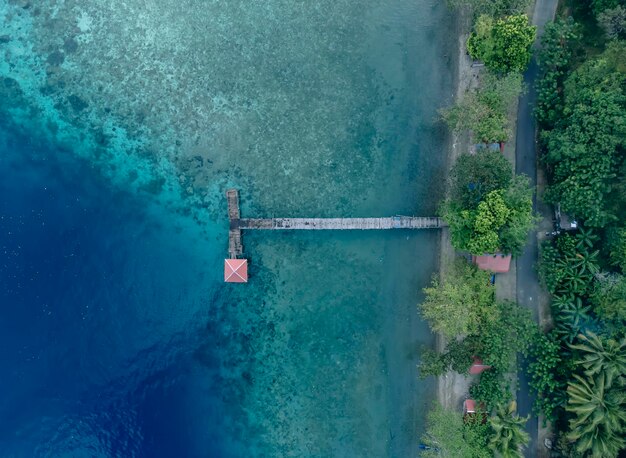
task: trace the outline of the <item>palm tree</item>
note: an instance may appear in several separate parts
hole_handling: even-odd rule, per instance
[[[576,296],[572,301],[568,302],[563,301],[563,304],[556,317],[557,324],[556,329],[557,333],[565,340],[571,344],[579,334],[581,330],[591,323],[593,320],[590,314],[591,310],[591,306],[587,306],[583,305],[582,298]]]
[[[619,341],[611,338],[603,340],[593,332],[589,331],[585,334],[579,334],[577,338],[583,342],[569,347],[582,352],[582,359],[576,361],[576,364],[582,365],[588,378],[604,372],[606,374],[608,383],[612,384],[615,377],[623,377],[626,373],[626,336]]]
[[[530,439],[529,434],[523,429],[528,417],[521,418],[516,412],[516,402],[512,401],[508,407],[503,406],[499,406],[496,411],[496,415],[490,418],[489,422],[494,433],[489,443],[489,447],[493,450],[496,456],[503,458],[523,458],[522,448],[526,446]]]
[[[586,291],[593,276],[585,270],[585,267],[576,266],[572,263],[567,263],[563,268],[562,279],[560,283],[561,287],[559,291],[560,294],[577,295],[583,295]]]
[[[570,422],[570,431],[567,436],[570,441],[576,442],[576,449],[582,453],[588,453],[591,457],[604,458],[616,457],[622,447],[626,446],[626,441],[623,436],[626,429],[626,411],[624,407],[626,403],[626,396],[624,390],[618,386],[612,386],[607,380],[606,374],[602,372],[594,378],[584,378],[577,374],[573,375],[575,381],[570,382],[567,389],[569,399],[566,410],[575,416]]]
[[[589,251],[585,250],[580,253],[576,253],[575,257],[571,259],[574,266],[579,268],[582,273],[587,273],[593,275],[595,275],[599,270],[597,258],[600,250],[596,250],[590,253]]]
[[[576,248],[580,250],[584,248],[592,248],[594,243],[600,238],[594,234],[592,229],[585,230],[583,227],[579,227],[578,231],[575,236],[576,240]]]

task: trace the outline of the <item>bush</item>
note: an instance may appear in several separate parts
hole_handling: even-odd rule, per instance
[[[490,411],[499,405],[508,404],[512,399],[512,395],[509,387],[509,383],[506,379],[503,373],[493,369],[481,373],[478,383],[471,385],[469,391],[470,396],[478,402],[484,404],[487,411]]]
[[[554,129],[545,135],[547,149],[546,162],[551,168],[551,184],[544,195],[549,202],[560,203],[563,211],[575,215],[589,226],[602,227],[617,219],[609,204],[609,197],[615,185],[620,160],[619,153],[626,145],[626,96],[623,83],[626,71],[622,63],[626,61],[626,45],[614,44],[599,57],[584,64],[571,75],[565,83],[563,116],[557,122]]]
[[[508,188],[511,184],[513,173],[511,164],[500,152],[488,150],[479,152],[475,154],[464,154],[460,155],[451,171],[451,185],[450,190],[451,200],[461,208],[471,209],[476,208],[481,200],[491,191]]]
[[[468,52],[472,58],[483,61],[487,67],[497,72],[505,73],[514,72],[523,72],[528,65],[531,55],[531,48],[536,35],[536,27],[529,24],[528,18],[524,13],[495,20],[491,17],[484,15],[479,17],[469,38],[467,44]]]
[[[577,32],[577,26],[571,17],[566,20],[559,19],[546,25],[541,41],[541,48],[538,59],[542,76],[537,83],[537,102],[535,110],[535,116],[544,129],[552,129],[563,112],[563,86],[573,54],[573,43],[578,37]]]
[[[502,252],[517,255],[526,243],[527,234],[534,226],[536,219],[532,212],[532,189],[527,178],[522,176],[516,176],[507,190],[495,190],[488,193],[475,209],[462,207],[459,203],[448,200],[441,206],[441,214],[449,225],[452,245],[457,249],[469,252],[474,255],[481,255],[488,253]]]
[[[511,137],[512,131],[507,114],[522,90],[522,78],[520,73],[512,73],[501,77],[491,74],[487,74],[479,88],[475,91],[470,92],[459,102],[453,107],[442,111],[443,118],[454,131],[470,130],[477,142],[505,142]]]
[[[431,329],[450,338],[476,332],[481,321],[498,313],[494,310],[494,288],[489,281],[489,273],[482,271],[462,260],[458,260],[453,265],[452,272],[441,282],[438,278],[433,279],[430,287],[424,289],[426,296],[425,301],[418,306],[422,315],[429,323]]]
[[[536,394],[534,409],[538,414],[542,413],[547,420],[554,421],[556,417],[556,410],[564,406],[566,401],[566,382],[568,374],[561,355],[559,342],[554,334],[537,334],[530,348],[527,372],[530,378],[529,385]]]

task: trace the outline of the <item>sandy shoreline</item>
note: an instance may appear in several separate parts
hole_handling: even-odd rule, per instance
[[[472,61],[465,49],[465,44],[469,35],[465,30],[464,23],[468,20],[463,13],[459,13],[457,21],[457,29],[459,33],[457,56],[457,80],[455,101],[463,97],[466,92],[477,85],[479,69],[472,67]],[[437,378],[437,397],[440,404],[447,409],[460,409],[462,401],[467,395],[469,386],[469,379],[462,375],[451,371]],[[469,132],[460,134],[452,132],[450,136],[446,169],[449,172],[458,156],[465,151],[469,151],[471,147]],[[439,254],[439,261],[440,277],[444,278],[447,274],[450,263],[455,258],[455,251],[450,242],[449,229],[443,228],[440,235]],[[441,352],[445,349],[446,342],[444,336],[436,334],[436,351]]]

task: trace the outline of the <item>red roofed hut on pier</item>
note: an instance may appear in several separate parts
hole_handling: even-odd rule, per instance
[[[248,279],[247,268],[247,259],[225,259],[224,282],[247,283]]]

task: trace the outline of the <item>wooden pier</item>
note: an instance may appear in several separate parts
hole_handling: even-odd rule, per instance
[[[243,254],[243,247],[241,237],[241,229],[237,225],[233,225],[233,221],[240,221],[239,196],[237,189],[228,189],[227,193],[228,211],[230,224],[229,235],[229,256],[232,260]]]
[[[368,218],[281,218],[259,219],[246,218],[237,220],[231,220],[231,226],[240,229],[287,230],[377,230],[400,229],[435,229],[445,226],[444,221],[437,217],[418,217],[396,216],[394,217]]]
[[[228,212],[230,224],[229,235],[229,254],[232,259],[242,255],[243,251],[241,236],[241,230],[380,230],[403,229],[437,229],[448,225],[439,217],[421,217],[401,216],[374,218],[241,218],[240,214],[238,190],[234,189],[227,190]]]

